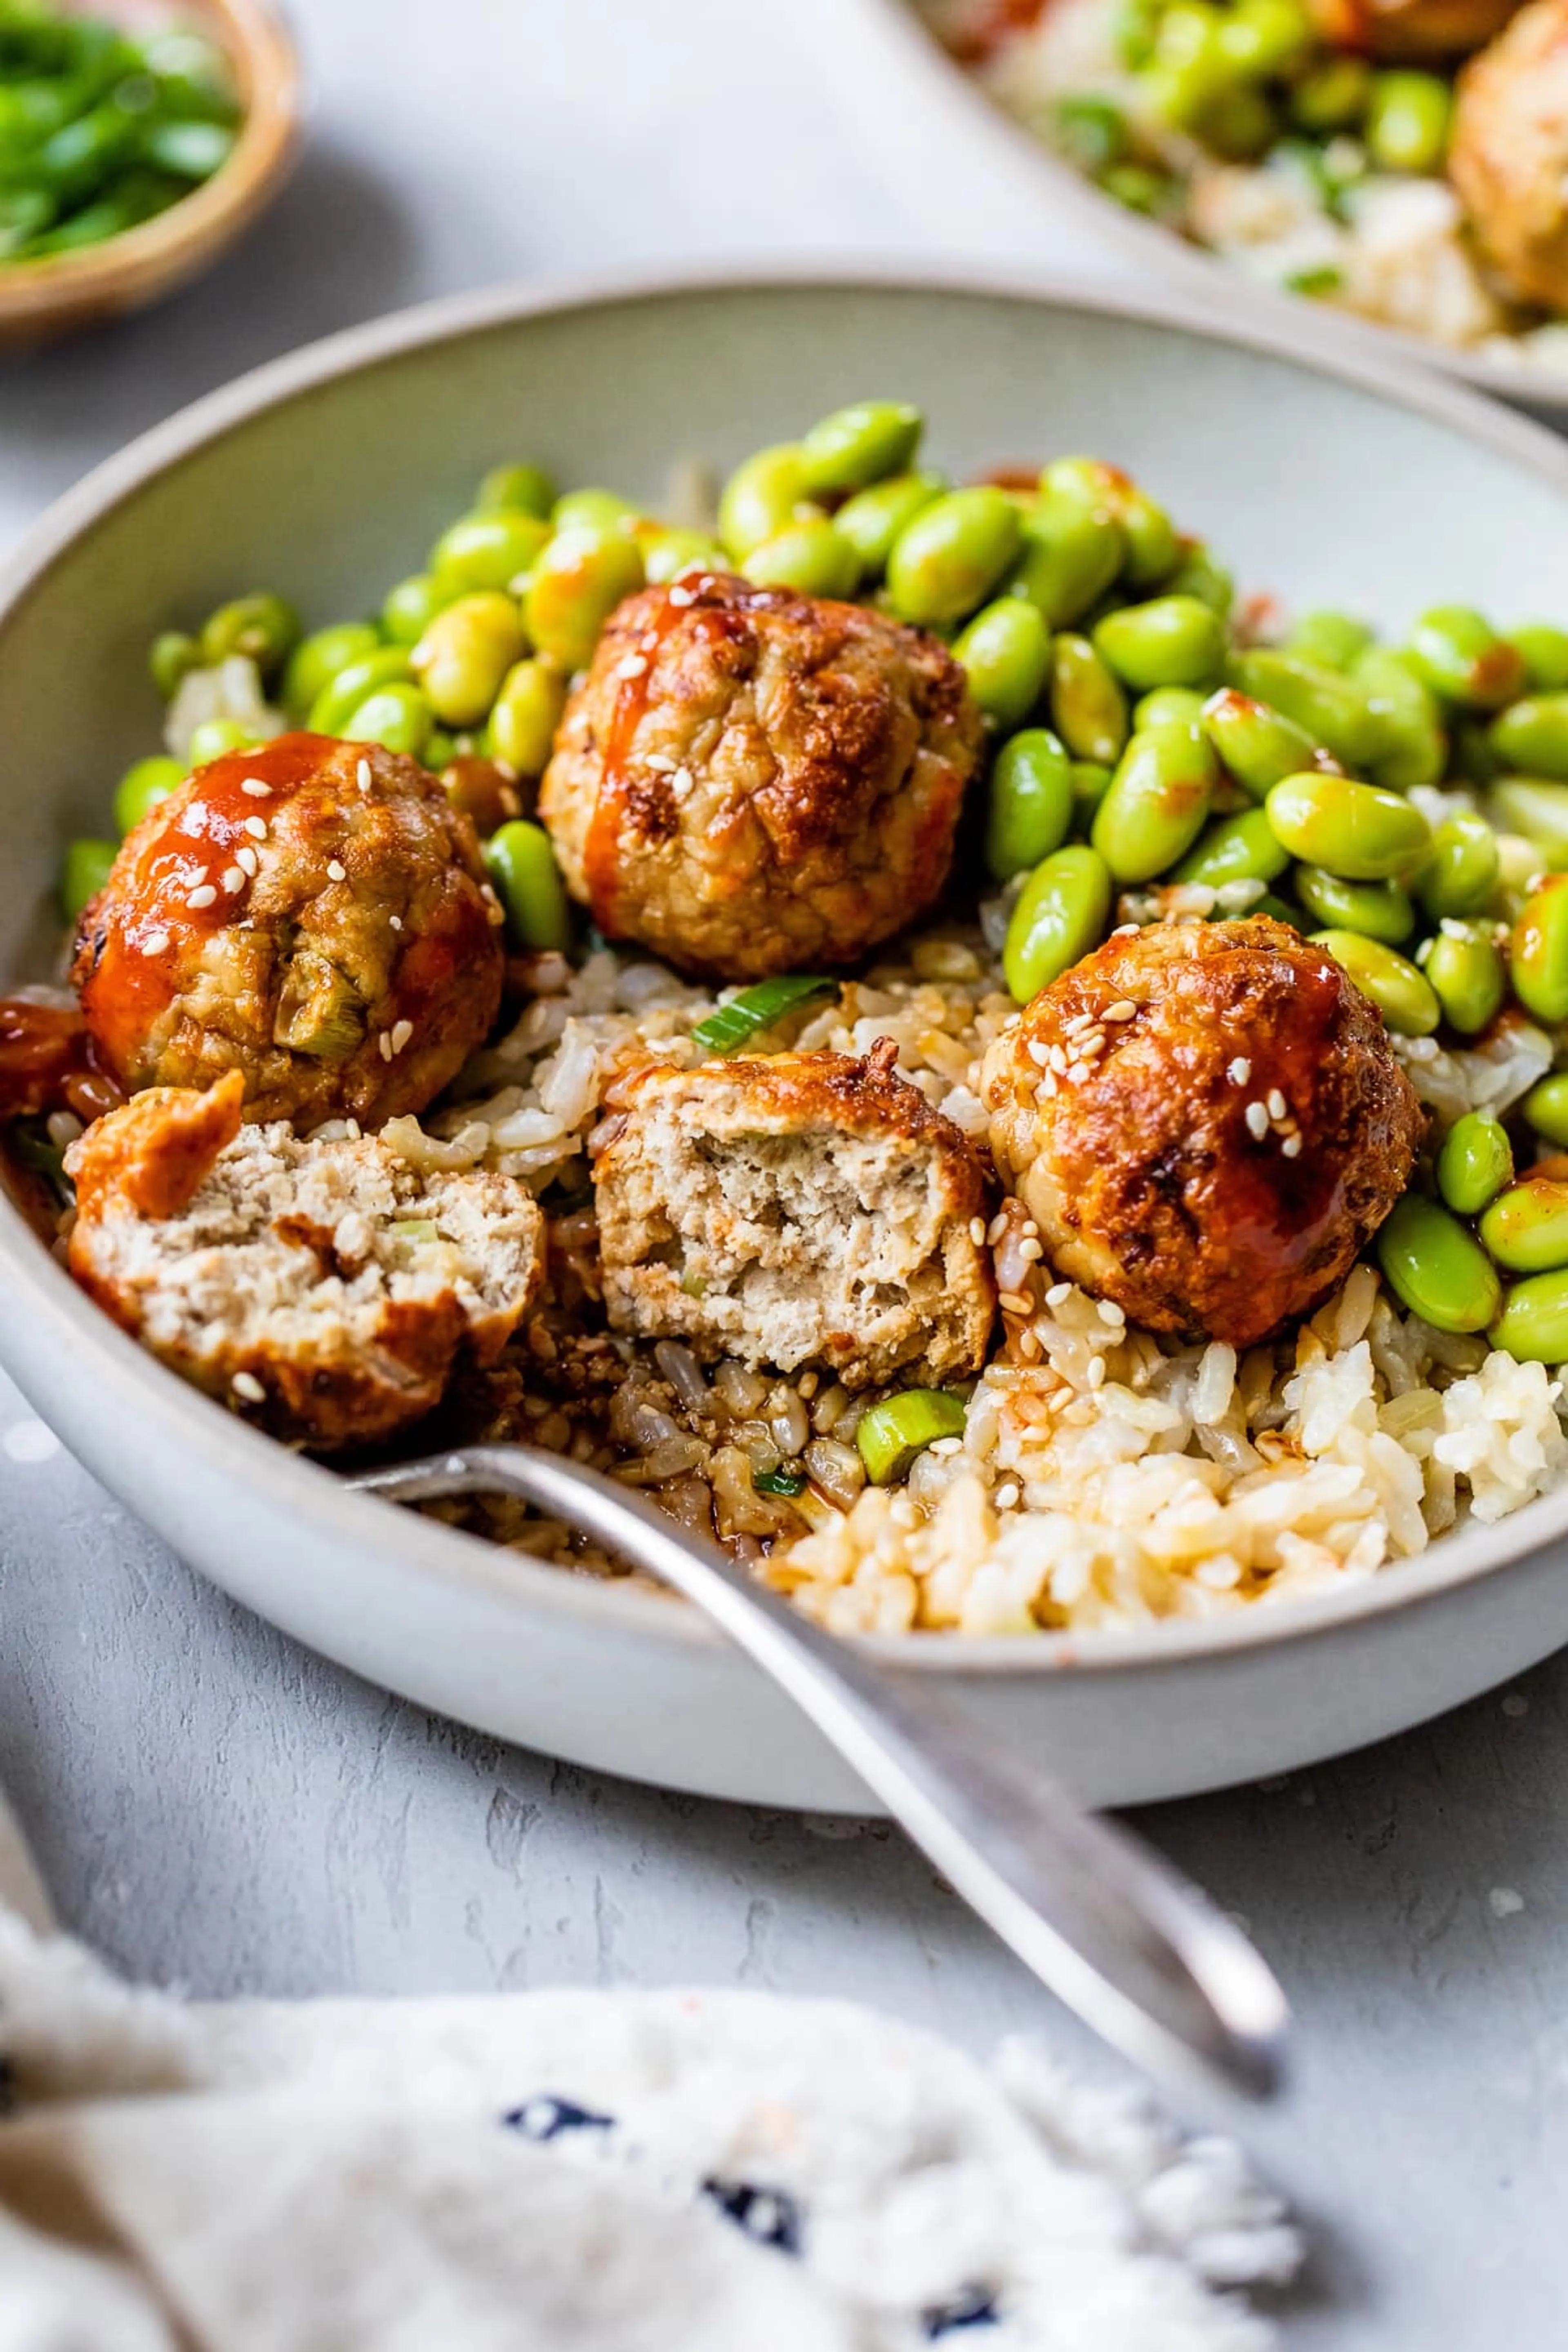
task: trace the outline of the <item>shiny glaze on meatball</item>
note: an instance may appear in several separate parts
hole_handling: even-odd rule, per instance
[[[539,803],[569,887],[607,937],[637,940],[682,970],[731,982],[855,960],[931,907],[946,881],[962,798],[978,759],[982,728],[962,670],[938,640],[862,607],[753,585],[733,575],[700,572],[628,599],[615,614],[565,715]]]
[[[494,1024],[504,974],[499,906],[487,883],[474,828],[416,763],[369,745],[299,733],[212,762],[151,813],[126,840],[108,881],[80,918],[72,973],[99,1060],[128,1091],[153,1085],[205,1087],[232,1068],[244,1075],[247,1118],[293,1119],[306,1127],[345,1114],[370,1124],[426,1108]]]
[[[1517,298],[1555,308],[1568,307],[1568,0],[1532,0],[1504,34],[1471,61],[1460,77],[1447,166],[1483,251]]]
[[[1379,1013],[1334,961],[1284,925],[1261,919],[1157,927],[1114,937],[1039,994],[987,1051],[981,1083],[999,1171],[1030,1210],[1055,1267],[1150,1328],[1248,1346],[1310,1310],[1340,1281],[1406,1186],[1424,1125],[1420,1106],[1391,1048]]]

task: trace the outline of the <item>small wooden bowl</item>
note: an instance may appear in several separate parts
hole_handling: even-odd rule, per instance
[[[203,271],[252,223],[280,186],[295,153],[300,115],[300,70],[296,51],[266,0],[188,0],[180,21],[198,26],[227,54],[245,114],[233,152],[213,177],[155,217],[95,246],[36,262],[0,264],[0,346],[45,341],[100,320],[142,308]],[[105,0],[103,15],[139,21],[149,11]]]

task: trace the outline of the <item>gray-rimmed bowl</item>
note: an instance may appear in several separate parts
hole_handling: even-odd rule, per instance
[[[465,298],[345,334],[258,372],[148,435],[61,500],[0,573],[0,973],[37,968],[60,842],[102,826],[111,779],[154,739],[160,713],[143,671],[149,635],[263,583],[292,594],[317,619],[362,608],[407,570],[485,466],[511,454],[655,496],[673,458],[697,454],[724,465],[849,396],[888,390],[926,405],[935,458],[959,469],[1085,446],[1126,463],[1237,562],[1242,580],[1306,602],[1352,602],[1395,624],[1444,592],[1498,609],[1568,614],[1568,452],[1532,426],[1436,382],[1375,362],[1304,362],[1273,332],[1198,330],[1159,303],[820,270],[760,281]],[[687,1790],[803,1807],[853,1807],[862,1792],[778,1696],[684,1608],[656,1594],[566,1575],[343,1490],[330,1471],[284,1452],[165,1373],[94,1308],[0,1196],[0,1360],[69,1446],[186,1559],[268,1619],[365,1675],[480,1727],[578,1761]],[[1098,1801],[1164,1797],[1299,1765],[1405,1727],[1489,1685],[1568,1640],[1568,1488],[1495,1528],[1470,1528],[1420,1559],[1315,1601],[1113,1636],[896,1643],[897,1652]]]
[[[877,152],[886,175],[942,250],[981,253],[998,266],[1027,267],[1040,252],[1047,261],[1112,265],[1119,282],[1189,288],[1211,312],[1293,335],[1300,346],[1330,357],[1397,358],[1435,369],[1568,426],[1568,378],[1500,350],[1458,351],[1261,283],[1160,223],[1130,211],[1047,148],[950,58],[926,26],[914,0],[820,0],[805,19],[818,30],[825,67],[855,93],[857,136]]]

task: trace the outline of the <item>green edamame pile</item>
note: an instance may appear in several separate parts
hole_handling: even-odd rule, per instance
[[[232,149],[242,116],[227,60],[212,41],[174,28],[135,36],[117,25],[49,5],[47,0],[0,0],[0,265],[35,262],[96,246],[167,209],[219,170]]]
[[[984,813],[954,887],[1000,939],[1006,988],[1023,1004],[1121,925],[1266,913],[1321,942],[1374,1003],[1407,1053],[1462,1056],[1517,1034],[1545,1033],[1532,1068],[1568,1055],[1568,629],[1531,621],[1506,631],[1468,606],[1436,604],[1389,638],[1344,612],[1312,611],[1268,644],[1254,636],[1220,560],[1117,466],[1089,457],[1057,457],[1034,478],[953,479],[921,458],[922,417],[906,403],[860,401],[742,460],[718,494],[710,529],[668,521],[604,486],[564,492],[531,463],[499,467],[373,614],[337,618],[310,632],[279,594],[256,590],[153,643],[150,666],[160,694],[193,708],[241,662],[267,720],[386,745],[428,765],[477,821],[516,946],[570,950],[575,928],[548,838],[531,813],[571,684],[620,601],[694,566],[739,572],[759,583],[862,600],[949,643],[986,722]],[[1406,1306],[1446,1331],[1486,1330],[1519,1356],[1568,1361],[1568,1173],[1515,1177],[1540,1140],[1568,1150],[1568,1067],[1547,1073],[1521,1103],[1452,1119],[1379,1246],[1385,1277]],[[121,833],[183,780],[185,759],[153,755],[129,770],[113,801]],[[103,878],[114,842],[72,844],[63,889],[73,913]],[[225,707],[188,732],[190,765],[258,740]]]

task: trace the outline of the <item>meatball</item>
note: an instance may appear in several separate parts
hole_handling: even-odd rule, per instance
[[[809,1362],[827,1365],[850,1390],[903,1376],[935,1382],[961,1379],[981,1369],[996,1303],[989,1257],[973,1228],[987,1212],[988,1174],[970,1140],[895,1071],[896,1047],[884,1040],[863,1060],[824,1052],[638,1071],[614,1091],[594,1163],[606,1311],[613,1327],[644,1337],[681,1339],[700,1355],[791,1371]]]
[[[607,937],[638,940],[683,971],[742,982],[804,966],[851,962],[929,908],[947,879],[963,793],[978,761],[982,726],[961,668],[936,639],[861,607],[753,585],[728,574],[695,574],[626,600],[612,617],[588,673],[570,699],[538,803],[569,887]]]
[[[80,918],[72,974],[99,1059],[127,1091],[153,1085],[205,1087],[231,1068],[243,1074],[248,1116],[312,1124],[344,1114],[371,1124],[426,1108],[489,1032],[500,1006],[504,966],[500,905],[486,881],[475,831],[423,769],[377,747],[296,733],[212,762],[150,814],[127,838],[107,882]]]
[[[241,1126],[243,1077],[234,1070],[205,1093],[170,1087],[150,1088],[95,1124],[68,1153],[79,1204],[68,1246],[72,1275],[111,1316],[174,1370],[280,1436],[323,1451],[386,1439],[433,1409],[459,1359],[493,1361],[525,1311],[539,1276],[542,1217],[532,1196],[513,1179],[491,1173],[420,1173],[377,1139],[300,1139],[284,1124]]]
[[[1151,1329],[1249,1346],[1310,1309],[1342,1279],[1407,1183],[1425,1122],[1416,1097],[1393,1054],[1379,1013],[1331,959],[1284,925],[1259,919],[1152,927],[1115,937],[1043,991],[986,1052],[981,1084],[998,1168],[1032,1213],[1056,1268]]]
[[[1568,0],[1532,0],[1504,34],[1470,62],[1459,79],[1447,169],[1479,245],[1510,291],[1521,299],[1559,309],[1568,307]]]
[[[1334,46],[1369,53],[1381,60],[1433,61],[1463,56],[1493,37],[1517,10],[1521,0],[1310,0],[1311,13],[1322,37]]]

